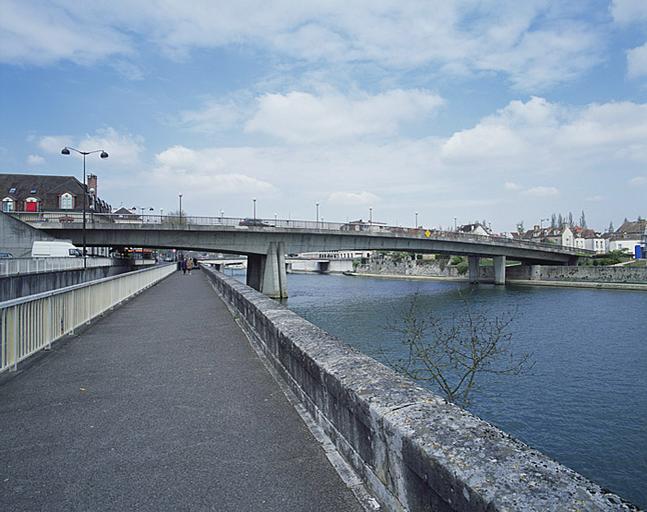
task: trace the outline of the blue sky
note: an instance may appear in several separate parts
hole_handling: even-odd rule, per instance
[[[114,205],[177,209],[177,193],[183,193],[183,207],[192,215],[249,216],[256,196],[259,215],[269,217],[314,218],[316,201],[325,220],[366,219],[372,206],[375,220],[412,226],[416,210],[425,226],[445,226],[486,218],[496,230],[510,230],[522,219],[528,227],[555,212],[585,212],[590,225],[600,228],[645,214],[644,199],[647,188],[647,4],[644,0],[412,1],[242,2],[192,1],[0,1],[0,171],[80,175],[80,161],[59,155],[63,145],[109,151],[110,159],[89,161],[89,169],[99,175],[99,195]]]

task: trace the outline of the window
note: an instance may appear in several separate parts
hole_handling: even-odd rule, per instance
[[[9,189],[9,193],[11,194],[15,194],[16,192],[16,187],[12,187]]]
[[[39,202],[38,198],[30,197],[25,200],[24,209],[27,212],[35,212],[39,211]]]
[[[59,207],[62,209],[73,209],[74,207],[74,197],[68,192],[61,194],[59,201]]]
[[[15,202],[12,198],[8,197],[7,197],[2,200],[2,211],[5,212],[13,212],[15,209]]]
[[[37,193],[37,189],[35,187],[30,190],[30,194],[35,194]]]

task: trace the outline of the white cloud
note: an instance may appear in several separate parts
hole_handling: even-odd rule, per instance
[[[38,166],[42,165],[45,161],[45,160],[42,156],[33,154],[29,154],[27,158],[27,164],[31,166]]]
[[[505,190],[514,191],[521,190],[522,188],[521,186],[513,182],[505,182],[504,185]]]
[[[106,128],[97,130],[94,134],[88,134],[80,138],[67,135],[51,135],[41,137],[38,141],[38,147],[49,154],[60,154],[63,147],[68,146],[84,151],[104,150],[108,152],[110,165],[131,168],[137,166],[140,162],[140,156],[144,150],[142,137],[119,133],[111,127]],[[78,156],[75,152],[71,152],[73,156]]]
[[[306,143],[337,140],[373,135],[394,135],[402,123],[422,120],[438,108],[443,102],[439,96],[428,91],[420,90],[402,90],[398,89],[375,95],[360,94],[353,98],[336,94],[316,96],[305,92],[291,92],[285,95],[279,94],[268,94],[258,98],[258,112],[245,124],[246,131],[268,134],[292,143]]]
[[[182,191],[190,190],[195,196],[205,196],[246,193],[252,194],[260,192],[269,193],[275,190],[271,183],[246,175],[247,169],[242,168],[235,160],[226,158],[218,149],[195,150],[182,146],[174,146],[156,155],[157,166],[150,172],[149,180],[157,186]]]
[[[379,201],[379,197],[372,193],[364,191],[360,192],[344,192],[338,191],[331,193],[328,197],[328,201],[334,204],[349,205],[365,205],[374,204]]]
[[[627,66],[628,68],[627,73],[630,78],[634,78],[647,75],[647,43],[641,46],[631,49],[627,51]]]
[[[524,190],[522,193],[529,196],[542,198],[549,197],[557,196],[559,193],[559,189],[555,187],[549,186],[537,186]]]
[[[206,133],[213,133],[228,130],[242,122],[249,108],[241,102],[231,100],[226,102],[220,101],[208,101],[201,109],[195,110],[185,110],[179,113],[179,120],[180,124],[187,126],[199,132]]]
[[[2,16],[0,16],[0,61],[12,63],[46,65],[65,59],[84,64],[90,64],[108,56],[129,53],[130,49],[125,38],[116,30],[98,19],[87,18],[80,24],[77,12],[83,9],[79,4],[68,10],[52,3],[40,2],[25,2],[18,0],[3,0],[2,5]]]
[[[572,79],[599,61],[601,34],[585,22],[588,5],[566,7],[558,0],[528,0],[524,2],[431,2],[424,0],[347,3],[340,0],[318,2],[274,1],[271,9],[261,0],[238,2],[192,2],[190,6],[180,0],[163,0],[135,3],[125,0],[80,3],[72,0],[33,3],[6,0],[0,27],[0,60],[15,63],[47,64],[63,59],[86,63],[109,57],[136,53],[139,41],[153,42],[166,54],[175,58],[184,57],[194,48],[213,48],[231,45],[253,47],[314,65],[370,62],[389,69],[425,69],[432,65],[448,73],[496,72],[508,76],[515,86],[526,89],[543,88]]]
[[[630,179],[629,182],[630,185],[639,186],[647,185],[647,177],[643,176],[637,176]]]
[[[613,0],[610,9],[615,21],[621,23],[633,23],[639,21],[643,21],[647,20],[647,3],[643,0]]]

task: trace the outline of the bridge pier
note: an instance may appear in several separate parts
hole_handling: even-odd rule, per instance
[[[272,298],[287,298],[287,277],[285,257],[285,246],[284,242],[270,242],[268,248],[266,255],[256,254],[248,255],[247,270],[247,285]]]
[[[493,256],[494,270],[494,283],[497,285],[504,285],[506,277],[506,256]]]
[[[479,283],[479,272],[480,256],[468,256],[468,277],[470,283]]]

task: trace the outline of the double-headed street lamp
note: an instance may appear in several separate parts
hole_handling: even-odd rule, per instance
[[[62,149],[61,154],[66,155],[70,155],[70,151],[73,151],[83,156],[83,227],[82,231],[83,245],[82,252],[83,250],[83,261],[84,269],[87,268],[86,232],[86,210],[87,196],[86,171],[86,156],[95,153],[100,153],[100,158],[104,159],[109,157],[107,152],[102,149],[87,152],[76,149],[72,147],[67,146]]]

